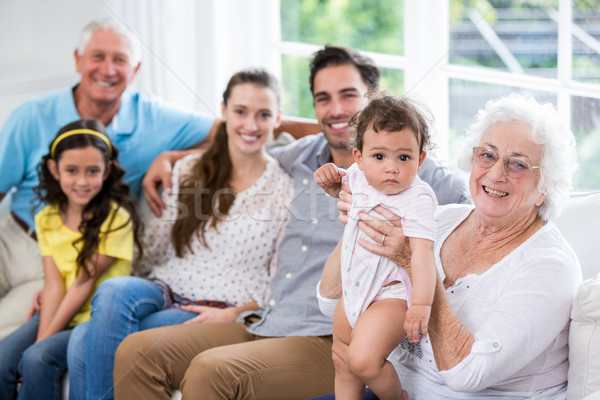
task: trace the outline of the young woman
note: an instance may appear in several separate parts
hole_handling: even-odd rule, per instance
[[[153,221],[146,237],[147,246],[143,264],[151,270],[149,279],[131,277],[115,279],[103,284],[94,298],[91,323],[81,327],[70,345],[69,367],[72,393],[91,399],[103,397],[112,398],[112,371],[115,349],[128,334],[144,329],[187,322],[232,322],[242,311],[257,309],[263,300],[272,271],[270,264],[287,215],[286,203],[292,192],[291,179],[264,150],[280,121],[279,88],[276,78],[264,70],[252,69],[238,72],[231,78],[223,95],[222,111],[223,121],[210,148],[202,154],[185,157],[174,165],[172,194],[165,194],[167,209],[161,218]]]
[[[39,186],[34,189],[40,202],[48,204],[35,216],[36,231],[44,269],[44,284],[41,309],[26,323],[0,343],[0,397],[13,399],[17,393],[17,383],[21,377],[22,382],[18,395],[18,399],[60,398],[60,377],[66,369],[66,353],[69,336],[73,327],[90,319],[90,302],[95,289],[106,279],[130,274],[134,242],[139,234],[140,224],[128,186],[122,179],[124,171],[117,161],[118,151],[107,136],[101,123],[92,119],[85,119],[68,124],[60,130],[38,168]]]

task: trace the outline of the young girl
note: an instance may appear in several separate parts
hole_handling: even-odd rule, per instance
[[[95,295],[91,322],[78,327],[70,345],[73,355],[85,354],[85,360],[69,360],[70,382],[75,394],[90,399],[103,397],[112,398],[114,353],[122,340],[130,333],[150,328],[187,322],[198,323],[234,322],[241,312],[258,309],[265,300],[268,283],[274,271],[272,265],[275,249],[288,215],[286,204],[293,192],[291,179],[266,152],[266,147],[280,121],[279,85],[275,77],[263,69],[247,69],[233,75],[223,95],[222,110],[223,121],[210,147],[204,153],[187,156],[175,164],[172,175],[173,193],[164,195],[167,207],[162,216],[151,221],[147,234],[143,267],[151,270],[149,280],[136,277],[117,278],[103,284]]]
[[[419,328],[426,338],[435,284],[435,271],[433,249],[435,230],[433,215],[437,203],[433,190],[416,175],[426,155],[424,149],[429,143],[428,122],[416,105],[407,99],[382,95],[373,99],[351,122],[355,127],[353,156],[356,162],[346,172],[329,163],[321,167],[314,173],[315,181],[332,196],[337,197],[341,189],[342,178],[347,179],[352,195],[352,205],[343,238],[341,255],[342,299],[338,304],[334,315],[333,336],[333,358],[336,371],[335,382],[336,398],[361,398],[367,384],[380,399],[406,399],[407,394],[402,388],[395,370],[386,358],[408,333],[409,342],[419,342]],[[402,226],[412,253],[411,263],[412,285],[406,270],[387,259],[372,254],[358,244],[358,240],[368,238],[358,227],[359,212],[372,212],[377,205],[383,205],[402,218]]]
[[[95,289],[106,279],[130,274],[134,241],[139,245],[137,239],[141,228],[127,184],[122,179],[124,171],[117,161],[118,151],[110,141],[101,123],[92,119],[81,119],[61,128],[38,167],[39,186],[34,189],[40,203],[47,203],[35,217],[36,231],[44,269],[44,286],[41,297],[41,310],[16,331],[0,343],[1,362],[0,397],[13,399],[16,395],[19,376],[23,378],[18,395],[18,399],[59,398],[60,377],[66,369],[66,348],[72,328],[90,318],[90,301]]]

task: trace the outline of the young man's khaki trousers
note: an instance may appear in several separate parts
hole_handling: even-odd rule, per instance
[[[334,369],[331,356],[332,336],[318,337],[305,337],[297,336],[278,338],[271,338],[253,335],[246,330],[246,325],[239,323],[209,324],[192,323],[153,329],[132,334],[123,341],[116,353],[114,375],[115,399],[170,399],[174,389],[180,388],[184,399],[258,399],[262,400],[303,399],[333,392],[334,386]]]

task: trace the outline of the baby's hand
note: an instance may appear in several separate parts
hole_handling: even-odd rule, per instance
[[[337,198],[341,189],[341,180],[342,176],[346,175],[346,171],[342,169],[338,169],[333,163],[327,163],[316,170],[313,175],[316,183],[326,191],[326,193],[333,197]]]
[[[404,328],[408,336],[409,342],[419,342],[419,328],[422,330],[423,337],[427,337],[428,333],[427,329],[431,311],[431,306],[427,305],[417,305],[413,304],[407,311],[404,326]]]

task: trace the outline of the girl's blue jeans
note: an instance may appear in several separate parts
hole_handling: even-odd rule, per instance
[[[60,399],[60,387],[61,377],[67,368],[66,352],[71,329],[62,331],[38,343],[35,343],[39,324],[39,313],[36,313],[32,318],[6,338],[0,342],[0,399]],[[17,389],[19,376],[24,377],[17,395]]]
[[[92,320],[79,325],[74,329],[68,344],[67,359],[69,369],[70,397],[76,399],[113,399],[113,376],[114,354],[118,346],[125,337],[134,332],[157,327],[179,324],[197,315],[177,309],[163,310],[165,302],[161,290],[151,281],[141,278],[128,276],[109,279],[103,282],[94,295],[92,302]]]

